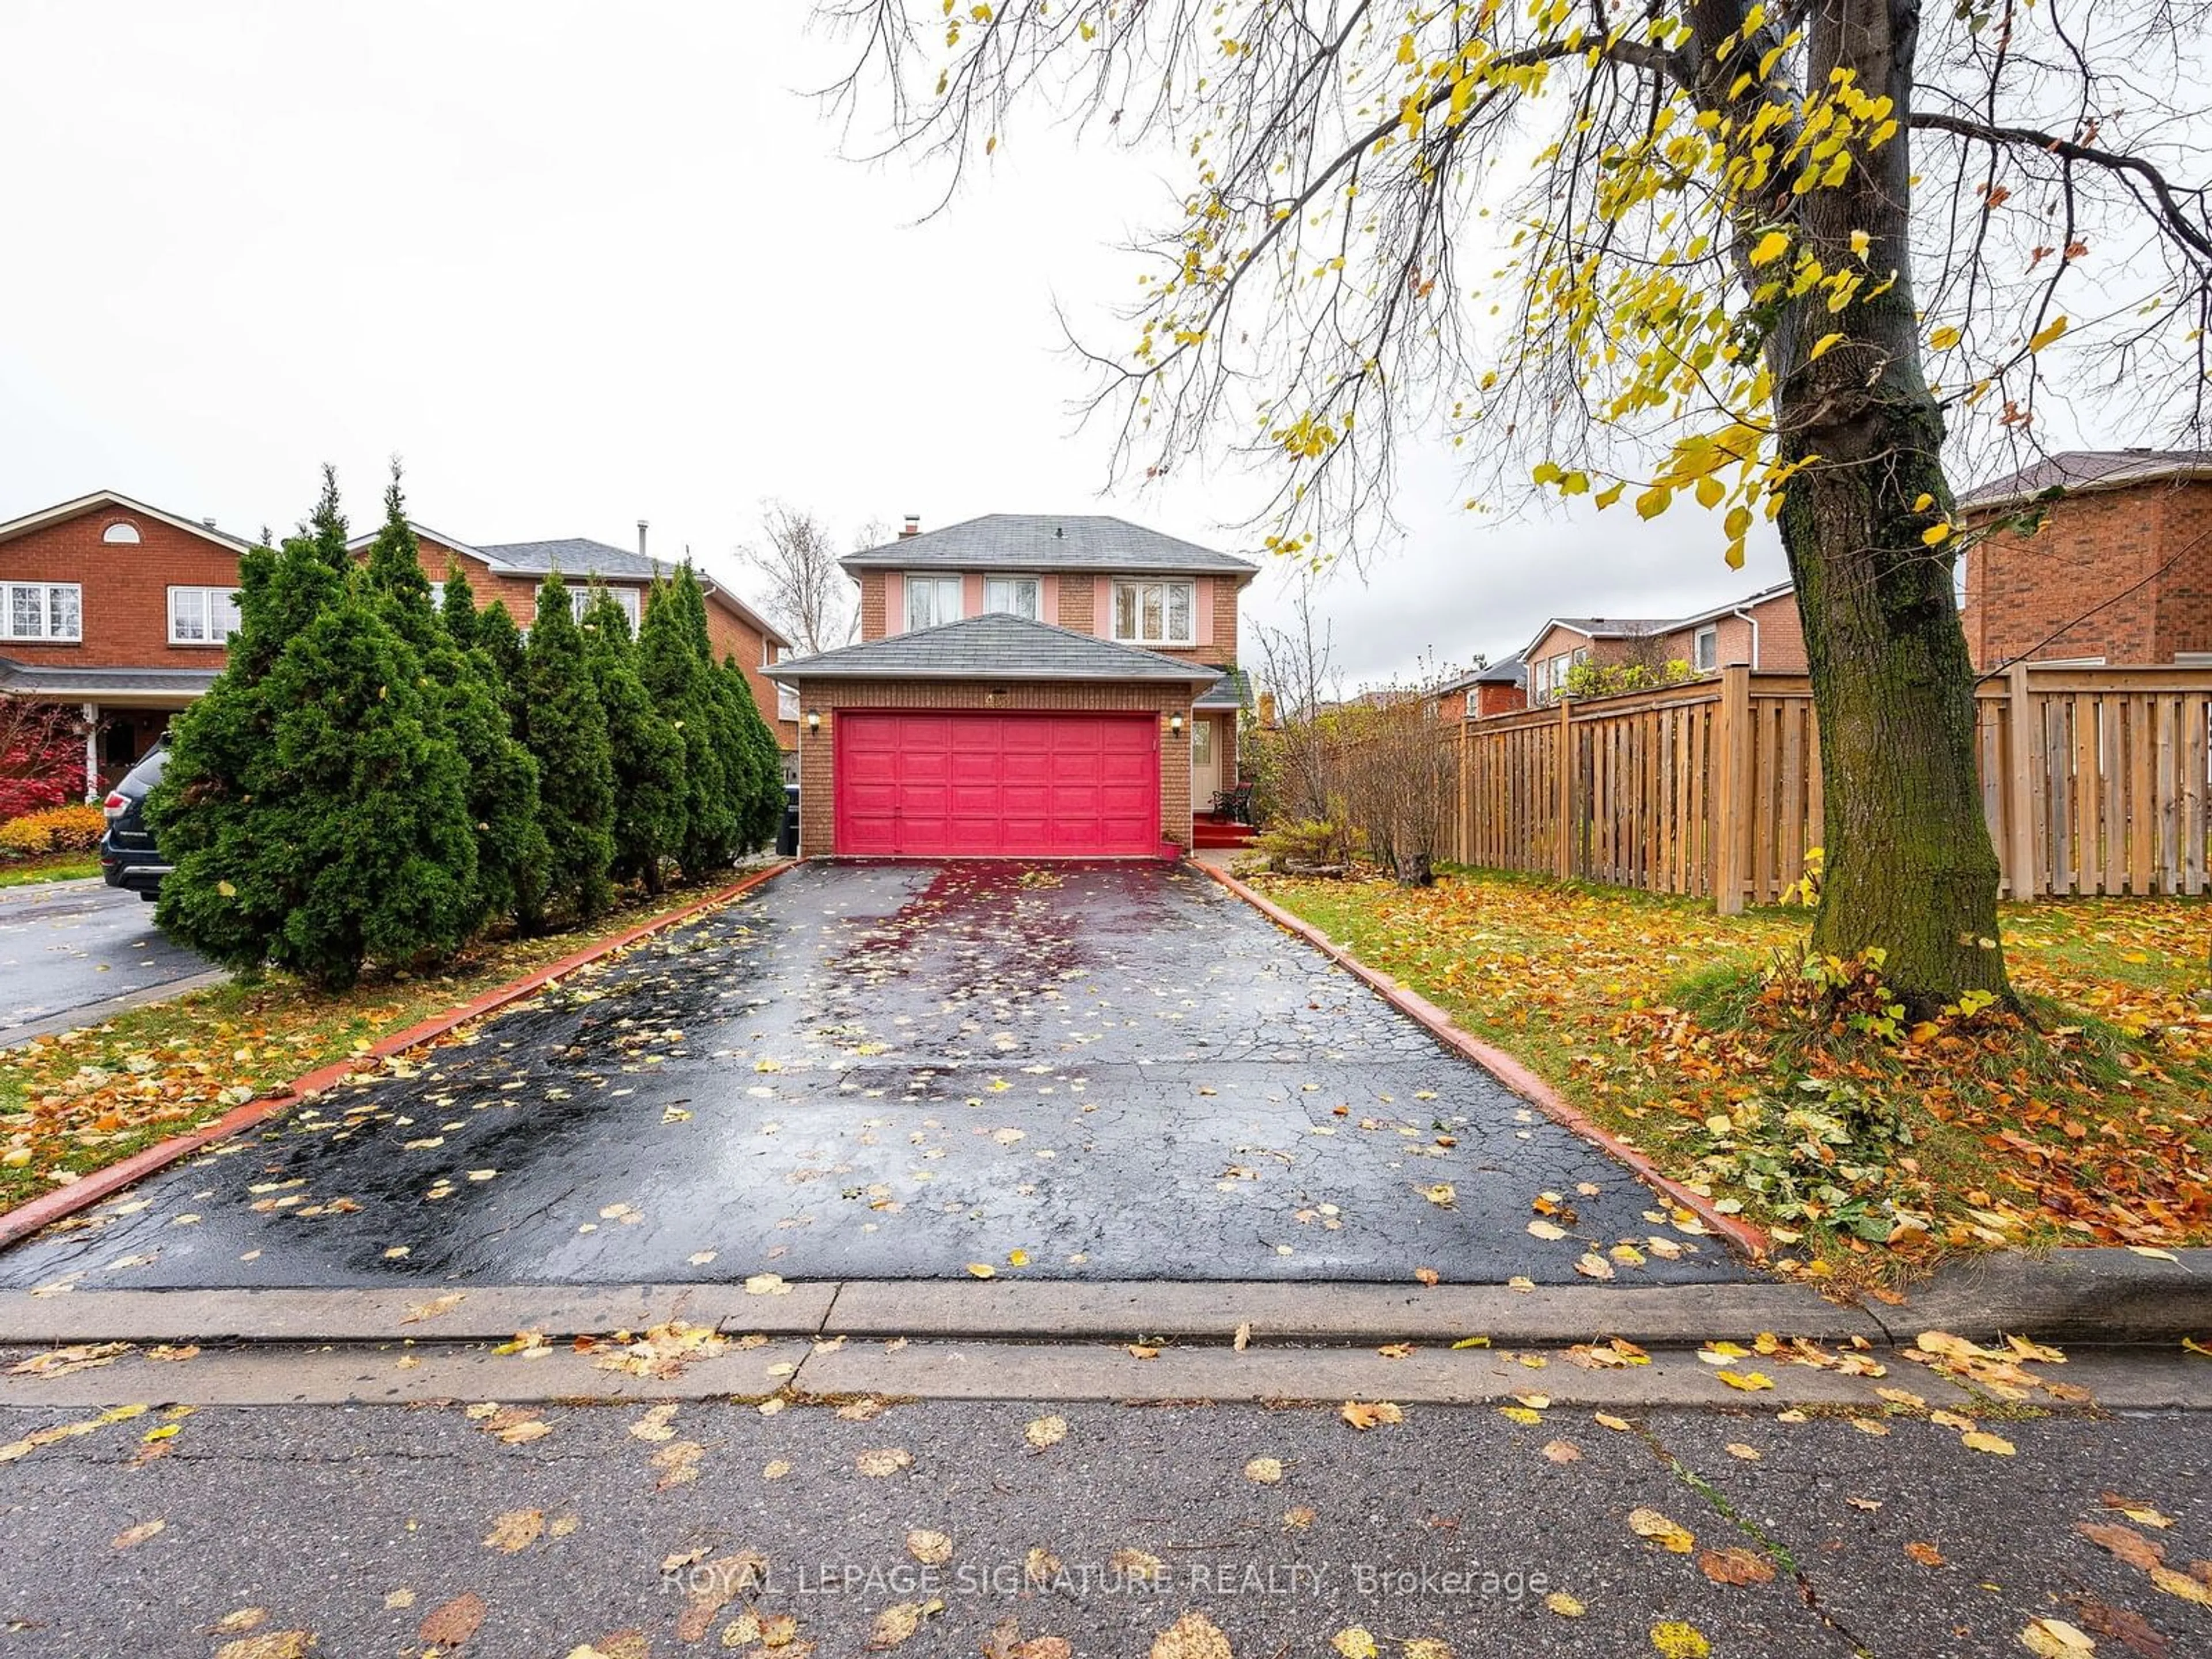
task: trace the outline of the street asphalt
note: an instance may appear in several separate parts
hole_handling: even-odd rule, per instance
[[[773,1416],[731,1402],[492,1408],[459,1402],[428,1407],[150,1409],[110,1422],[86,1411],[0,1409],[0,1651],[12,1656],[422,1655],[529,1659],[741,1650],[763,1659],[884,1652],[1096,1659],[1569,1655],[1917,1659],[2020,1654],[2031,1620],[2063,1620],[2106,1655],[2180,1659],[2212,1651],[2212,1418],[2163,1414],[2002,1423],[2013,1455],[1975,1452],[1941,1425],[1896,1418],[1880,1437],[1836,1417],[1783,1422],[1771,1409],[1623,1411],[1614,1429],[1585,1409],[1407,1407],[1402,1422],[1355,1432],[1332,1407],[921,1402],[793,1406]],[[1228,1645],[1153,1646],[1189,1614],[1209,1620]],[[95,1427],[19,1450],[38,1431],[88,1421]]]
[[[142,1000],[153,993],[207,975],[211,967],[204,958],[167,940],[153,926],[154,907],[133,894],[95,881],[70,882],[0,890],[0,1047],[99,1017],[111,1005]]]
[[[422,1053],[183,1164],[0,1257],[0,1284],[82,1288],[729,1282],[768,1271],[793,1280],[1000,1277],[1111,1280],[1412,1280],[1425,1268],[1447,1283],[1664,1284],[1747,1278],[1718,1241],[1665,1208],[1619,1164],[1553,1124],[1341,969],[1197,873],[1160,866],[806,866],[477,1029],[467,1042]]]

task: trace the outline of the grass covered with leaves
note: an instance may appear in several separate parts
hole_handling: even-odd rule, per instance
[[[1763,1224],[1811,1273],[1876,1272],[1948,1249],[2088,1242],[2154,1247],[2212,1242],[2212,905],[2192,900],[2094,900],[2004,908],[2005,946],[2025,1015],[1968,1003],[1918,1024],[1905,1020],[1869,964],[1808,960],[1807,914],[1778,908],[1723,918],[1702,902],[1492,872],[1454,871],[1425,891],[1378,880],[1257,879],[1266,895],[1445,1008],[1463,1028],[1517,1054],[1569,1098],[1682,1179]]]
[[[0,863],[0,889],[94,877],[101,873],[97,854],[94,852],[66,852]]]
[[[322,1066],[366,1054],[379,1040],[586,946],[697,900],[702,890],[694,888],[632,902],[603,915],[588,929],[526,939],[481,939],[434,975],[379,975],[342,993],[319,994],[290,975],[271,973],[255,983],[233,982],[122,1013],[100,1025],[36,1040],[0,1056],[0,1210],[25,1202],[61,1182],[110,1165],[167,1137],[185,1133]]]

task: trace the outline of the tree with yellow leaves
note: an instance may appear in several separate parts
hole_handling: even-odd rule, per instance
[[[1118,412],[1124,465],[1158,471],[1226,437],[1280,464],[1271,546],[1297,557],[1371,541],[1386,524],[1395,447],[1439,426],[1463,449],[1485,495],[1535,488],[1653,518],[1687,501],[1713,512],[1730,563],[1762,515],[1778,525],[1804,621],[1827,787],[1818,948],[1845,957],[1878,948],[1892,985],[1917,1009],[2008,985],[1995,916],[1998,873],[1975,781],[1973,676],[1953,594],[1958,536],[1944,443],[2027,434],[2051,348],[2089,366],[2067,391],[2119,392],[2130,415],[2192,429],[2203,416],[2212,231],[2202,189],[2176,181],[2206,134],[2189,91],[2203,6],[2147,0],[1957,0],[1926,15],[1914,0],[821,0],[860,44],[844,98],[887,106],[895,143],[965,164],[994,150],[1024,105],[1179,157],[1182,196],[1148,255],[1127,339],[1087,353],[1103,377],[1094,406]]]

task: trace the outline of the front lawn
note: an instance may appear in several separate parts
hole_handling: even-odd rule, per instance
[[[97,852],[68,852],[0,863],[0,889],[100,876],[100,871]]]
[[[1784,1257],[1873,1276],[1948,1249],[2094,1242],[2150,1247],[2212,1242],[2212,978],[2206,968],[2212,905],[2192,900],[2097,900],[2005,907],[2002,922],[2014,982],[2029,1002],[2027,1018],[1966,1007],[1919,1025],[1893,1018],[1875,978],[1845,964],[1805,965],[1810,920],[1803,910],[1771,909],[1723,918],[1703,902],[1485,871],[1454,870],[1427,891],[1382,882],[1257,878],[1258,890],[1446,1009],[1464,1029],[1518,1055],[1568,1098],[1680,1177],[1772,1230]]]
[[[580,930],[531,939],[481,939],[434,975],[385,977],[337,994],[319,994],[289,975],[271,974],[255,984],[232,982],[125,1012],[96,1027],[42,1038],[0,1054],[0,1211],[53,1188],[62,1175],[81,1176],[107,1166],[161,1139],[190,1130],[313,1069],[367,1053],[378,1041],[585,947],[697,900],[701,889],[678,889],[653,900],[635,899]]]

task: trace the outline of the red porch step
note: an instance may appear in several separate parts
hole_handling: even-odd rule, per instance
[[[1256,834],[1252,826],[1200,812],[1194,818],[1194,846],[1198,848],[1240,848],[1250,845]]]

